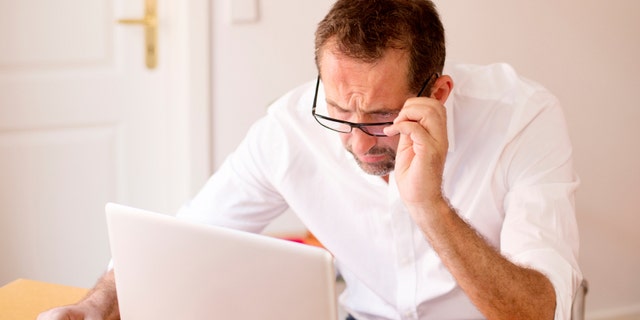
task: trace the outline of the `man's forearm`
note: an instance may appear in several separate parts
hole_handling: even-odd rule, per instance
[[[94,308],[100,312],[105,320],[120,319],[120,317],[115,282],[114,272],[113,269],[106,272],[98,281],[94,287],[79,304],[83,304],[89,307]]]
[[[537,271],[516,265],[505,258],[451,209],[447,202],[443,202],[429,208],[412,208],[414,217],[420,217],[417,222],[428,240],[452,275],[471,300],[488,319],[553,319],[555,311],[555,292],[551,283],[546,276]]]

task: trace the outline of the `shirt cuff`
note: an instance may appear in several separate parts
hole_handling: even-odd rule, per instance
[[[555,320],[570,320],[573,300],[577,290],[582,280],[582,275],[578,268],[574,267],[556,252],[550,249],[539,249],[521,253],[512,257],[511,260],[515,263],[538,271],[545,275],[550,281],[554,287],[556,298]]]

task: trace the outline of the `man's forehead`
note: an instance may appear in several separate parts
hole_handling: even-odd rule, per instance
[[[321,74],[322,74],[328,71],[327,64],[340,64],[359,65],[365,68],[374,68],[382,64],[384,66],[393,65],[393,70],[401,72],[406,76],[409,70],[409,61],[410,55],[407,50],[389,48],[383,51],[381,56],[374,59],[361,57],[365,55],[354,53],[346,53],[340,50],[338,45],[336,45],[334,41],[329,41],[318,51],[318,67]]]
[[[328,82],[325,87],[325,98],[327,105],[345,111],[356,112],[365,114],[372,113],[390,113],[399,111],[408,97],[405,90],[394,90],[392,86],[388,86],[384,81],[369,87],[351,86],[341,83]]]

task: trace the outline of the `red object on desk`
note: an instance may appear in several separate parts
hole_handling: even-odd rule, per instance
[[[280,238],[286,240],[295,242],[314,246],[322,248],[324,248],[324,247],[317,239],[312,233],[307,231],[307,232],[304,237],[303,235],[302,237],[298,236],[290,236],[292,237],[287,236],[279,237]]]

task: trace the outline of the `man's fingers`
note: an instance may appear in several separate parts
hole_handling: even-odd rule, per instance
[[[389,136],[400,134],[412,135],[417,138],[422,137],[421,131],[424,131],[436,141],[442,142],[447,140],[446,129],[446,109],[437,100],[426,98],[413,98],[408,100],[398,116],[394,121],[394,124],[383,131]],[[402,123],[414,123],[419,125],[419,127],[412,125],[405,125]]]
[[[422,123],[427,120],[431,119],[442,120],[446,120],[446,109],[438,100],[427,98],[410,98],[405,103],[400,113],[394,122],[407,121],[416,121]]]
[[[385,134],[390,136],[399,134],[406,135],[411,135],[417,138],[420,137],[425,138],[428,134],[427,130],[419,123],[415,121],[409,121],[405,120],[405,121],[398,122],[384,129]]]

